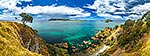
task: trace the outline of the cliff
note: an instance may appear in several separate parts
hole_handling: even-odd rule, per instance
[[[39,56],[43,55],[45,56],[49,56],[48,49],[45,44],[43,40],[37,35],[36,30],[34,30],[28,26],[23,26],[22,24],[14,22],[0,22],[0,55],[5,56],[23,56],[21,55],[28,56]]]

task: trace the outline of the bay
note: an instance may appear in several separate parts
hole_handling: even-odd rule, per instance
[[[40,20],[36,20],[32,23],[28,23],[28,25],[32,27],[32,28],[37,30],[40,37],[41,37],[48,43],[58,43],[67,41],[74,42],[82,42],[84,40],[88,40],[93,36],[99,31],[104,29],[105,27],[109,27],[113,28],[114,26],[123,24],[126,21],[121,21],[117,20],[112,22],[107,23],[103,21],[99,20],[95,20],[81,21],[52,21]]]

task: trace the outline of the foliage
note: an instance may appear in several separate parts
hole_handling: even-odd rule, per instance
[[[118,41],[119,39],[119,46],[121,47],[122,45],[122,47],[126,45],[127,43],[131,43],[132,41],[136,41],[136,39],[138,39],[146,32],[146,28],[141,26],[145,23],[140,20],[142,19],[138,19],[138,21],[136,22],[131,20],[127,20],[123,26],[123,33],[119,36]]]
[[[55,45],[48,44],[47,47],[48,47],[48,51],[50,54],[50,56],[69,56],[69,54],[67,54],[67,50],[60,48],[53,46]]]
[[[148,20],[150,19],[150,15],[148,13],[144,15],[146,18],[144,22],[142,18],[145,18],[143,17],[137,20],[137,22],[130,20],[130,19],[126,21],[124,25],[123,24],[123,29],[122,34],[120,34],[117,40],[118,40],[118,45],[119,47],[123,47],[127,45],[128,44],[129,44],[128,47],[130,50],[127,51],[131,51],[129,52],[134,51],[140,50],[138,49],[140,48],[142,43],[138,43],[139,39],[145,34],[143,33],[147,33],[150,29],[149,30],[150,24],[150,22]],[[137,43],[139,44],[134,44]]]
[[[108,56],[110,55],[106,54],[100,53],[99,56]]]
[[[146,17],[145,21],[150,21],[150,15],[149,13]]]
[[[109,43],[110,46],[114,44],[116,42],[113,40],[112,39]]]
[[[146,22],[146,26],[149,27],[150,27],[150,22]]]
[[[24,25],[25,25],[25,22],[29,22],[32,23],[33,21],[33,20],[32,16],[29,15],[25,13],[21,13],[20,15],[22,18],[22,20],[21,20]]]
[[[135,21],[133,21],[130,19],[128,19],[123,26],[124,29],[126,29],[131,26],[133,26],[133,25]]]
[[[104,52],[100,54],[102,55],[100,56],[104,55],[105,56],[105,54],[108,55],[106,54],[111,54],[109,55],[114,54],[112,55],[116,54],[117,51],[118,53],[117,49],[120,48],[125,51],[122,52],[121,50],[122,53],[120,53],[121,55],[126,56],[149,56],[150,54],[149,55],[150,51],[149,53],[150,48],[149,43],[150,43],[149,39],[150,35],[149,36],[150,32],[149,33],[150,29],[150,11],[146,12],[142,17],[142,18],[137,19],[137,21],[135,21],[128,19],[124,24],[120,26],[121,30],[120,30],[118,35],[117,36],[117,42],[116,40],[114,45],[113,42],[114,41],[110,41],[109,43],[111,47]],[[114,30],[118,27],[117,25],[115,28],[114,26]],[[129,55],[126,55],[127,54]]]
[[[142,17],[141,19],[143,20],[147,15],[148,13],[149,15],[150,11],[147,11]]]
[[[113,29],[115,30],[116,29],[120,26],[116,25]]]

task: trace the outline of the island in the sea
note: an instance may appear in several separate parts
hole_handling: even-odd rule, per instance
[[[111,22],[113,21],[109,19],[106,19],[105,21],[106,23]]]
[[[66,18],[52,18],[47,21],[75,21],[79,22],[84,21],[89,21],[87,20],[73,20]]]
[[[52,18],[47,21],[72,21],[70,19],[64,18]]]

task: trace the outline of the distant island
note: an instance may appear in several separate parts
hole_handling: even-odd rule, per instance
[[[111,22],[113,21],[109,19],[106,19],[105,21],[106,23]]]
[[[73,20],[65,18],[52,18],[47,21],[75,21],[79,22],[84,21],[89,21],[87,20]]]
[[[52,18],[47,21],[72,21],[70,19],[62,18]]]

